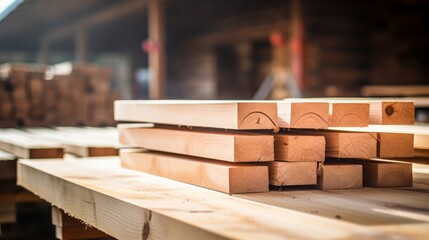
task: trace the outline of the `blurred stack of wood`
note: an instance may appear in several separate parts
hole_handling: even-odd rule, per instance
[[[68,71],[58,72],[53,71],[49,66],[21,64],[7,64],[0,67],[0,127],[33,126],[49,126],[53,125],[72,126],[78,125],[99,126],[113,125],[113,101],[119,98],[117,93],[111,90],[111,70],[93,65],[72,65]]]

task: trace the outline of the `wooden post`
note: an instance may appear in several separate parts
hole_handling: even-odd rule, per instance
[[[39,63],[42,64],[49,64],[49,41],[47,39],[43,38],[40,40],[39,49]]]
[[[149,26],[149,39],[156,47],[154,50],[149,52],[149,67],[151,76],[149,84],[149,99],[160,99],[165,97],[165,76],[164,35],[164,3],[160,0],[149,0],[149,21],[148,19]]]
[[[87,42],[86,31],[84,28],[80,27],[81,28],[77,28],[75,34],[75,57],[77,62],[84,63],[87,61]]]
[[[304,81],[304,26],[302,14],[302,4],[300,0],[293,0],[291,3],[292,14],[291,29],[292,29],[291,34],[292,70],[294,78],[301,90],[304,85]]]

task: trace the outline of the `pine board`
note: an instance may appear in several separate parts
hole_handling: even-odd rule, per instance
[[[182,239],[186,238],[211,239],[317,239],[336,238],[392,239],[414,235],[414,232],[408,231],[392,234],[387,230],[375,230],[370,227],[303,213],[283,207],[275,207],[270,204],[261,204],[258,200],[264,201],[262,196],[268,196],[273,193],[236,195],[231,196],[146,174],[119,168],[118,158],[101,158],[96,160],[84,159],[77,161],[20,161],[18,167],[18,183],[35,192],[48,201],[80,219],[118,239],[146,239],[150,238],[167,239]],[[419,207],[427,194],[418,197],[402,203],[409,205],[415,203]],[[277,200],[284,203],[288,196],[288,192],[272,192],[278,195]],[[368,207],[360,210],[362,212],[377,206],[377,201],[369,201]],[[348,205],[339,204],[335,201],[331,201],[339,211]],[[360,193],[353,197],[358,203],[365,194]],[[378,219],[383,217],[398,218],[400,217],[379,213]],[[399,201],[401,194],[395,193],[396,198],[390,197],[390,201]],[[323,192],[317,191],[316,199],[323,200]],[[254,201],[239,199],[256,196]],[[306,191],[300,191],[305,199]],[[62,195],[56,194],[66,188]],[[334,195],[338,196],[344,192],[338,192]],[[303,204],[310,201],[299,201]],[[310,224],[311,231],[307,230]],[[414,225],[409,226],[414,229]]]
[[[205,159],[157,152],[138,152],[133,150],[129,151],[122,150],[120,154],[121,160],[121,166],[126,168],[144,172],[155,175],[218,191],[228,193],[239,193],[264,192],[268,192],[268,167],[254,164],[235,164],[219,161],[213,161]]]
[[[137,127],[134,125],[119,124],[120,142],[125,145],[159,151],[187,155],[231,162],[249,162],[270,161],[274,161],[274,136],[247,133],[220,131],[214,131],[179,128],[168,128],[164,126],[150,127]]]

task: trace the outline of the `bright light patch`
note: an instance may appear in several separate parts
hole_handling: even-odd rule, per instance
[[[11,12],[20,4],[24,1],[22,0],[0,0],[0,21],[1,21]]]

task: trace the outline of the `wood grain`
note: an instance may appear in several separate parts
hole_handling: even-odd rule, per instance
[[[279,120],[279,127],[284,128],[290,128],[313,129],[324,129],[328,128],[329,112],[329,104],[321,102],[300,102],[284,100],[277,103],[278,114]]]
[[[278,129],[277,106],[275,102],[255,102],[225,101],[203,101],[181,100],[159,100],[155,101],[145,100],[136,100],[132,101],[125,100],[115,101],[115,121],[142,122],[147,122],[176,125],[218,128],[227,129]]]
[[[126,151],[122,150],[120,154],[122,167],[144,172],[163,177],[226,193],[239,193],[268,192],[268,166],[245,164],[235,164],[218,161],[211,161],[206,159],[155,152],[144,152]]]
[[[274,134],[274,140],[275,160],[278,161],[303,162],[317,162],[324,161],[325,157],[325,140],[323,136],[294,135],[288,134]]]
[[[398,101],[378,101],[376,102],[370,102],[370,124],[393,125],[414,125],[415,121],[414,113],[415,111],[414,106],[414,102]]]
[[[325,190],[345,189],[362,188],[363,182],[362,165],[357,164],[337,163],[331,163],[327,164],[325,163],[322,167],[319,173],[318,178],[318,185],[320,189]]]
[[[152,150],[174,153],[213,159],[231,162],[247,162],[270,161],[274,161],[274,137],[267,135],[233,132],[200,130],[181,128],[169,128],[158,126],[154,128],[146,127],[134,127],[134,125],[125,125],[123,124],[119,126],[120,138],[120,142],[125,145],[136,147],[140,147]]]
[[[115,158],[105,158],[105,160],[97,160],[83,159],[79,161],[20,161],[18,167],[18,183],[35,192],[48,201],[80,219],[118,239],[224,239],[314,239],[339,238],[390,239],[407,236],[412,233],[396,234],[376,230],[360,225],[300,212],[283,207],[278,207],[238,198],[238,196],[257,196],[253,194],[248,194],[231,196],[146,174],[119,168],[119,160]],[[277,199],[283,201],[287,199],[288,192],[278,192],[282,197]],[[352,199],[363,198],[360,193]],[[310,224],[312,231],[307,231]],[[339,204],[336,209],[342,209]],[[326,198],[318,197],[321,201]]]
[[[310,185],[317,185],[317,172],[318,162],[285,162],[275,161],[268,164],[269,168],[269,181],[270,185],[281,186],[287,186]]]
[[[393,158],[414,157],[414,134],[386,133],[377,133],[377,139],[378,137],[377,146],[377,156],[380,158]]]
[[[369,122],[369,104],[365,103],[354,103],[346,102],[348,103],[331,102],[329,111],[330,115],[330,122],[329,127],[364,127],[368,126]]]

